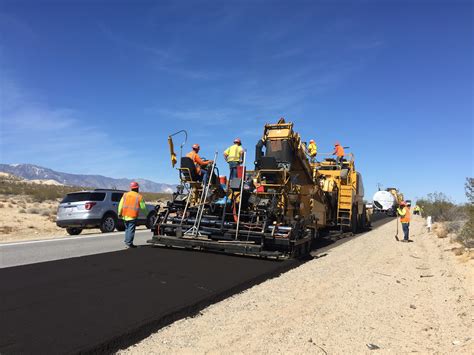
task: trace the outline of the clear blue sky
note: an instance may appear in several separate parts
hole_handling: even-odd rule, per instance
[[[471,1],[249,1],[82,1],[0,0],[0,65],[1,113],[0,161],[6,163],[32,163],[71,173],[95,173],[115,177],[141,177],[163,182],[176,182],[177,175],[169,163],[166,141],[167,135],[180,129],[188,129],[191,143],[200,142],[203,155],[209,158],[218,150],[221,169],[225,167],[221,153],[237,135],[252,154],[265,122],[275,121],[282,116],[293,122],[305,140],[315,138],[321,152],[331,152],[335,139],[351,147],[364,178],[367,199],[371,199],[377,184],[399,187],[406,197],[415,199],[434,191],[442,191],[457,201],[464,201],[464,178],[473,175],[473,6]]]

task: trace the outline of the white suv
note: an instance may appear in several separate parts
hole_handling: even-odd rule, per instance
[[[121,190],[99,189],[68,193],[61,202],[58,208],[56,223],[59,227],[65,228],[70,235],[77,235],[81,233],[83,229],[94,228],[100,228],[101,232],[105,233],[112,232],[116,229],[122,232],[125,228],[123,221],[118,218],[118,205],[122,196],[126,191]],[[155,206],[147,204],[148,214],[145,216],[141,210],[137,221],[137,225],[145,225],[149,228],[151,228],[156,218]]]

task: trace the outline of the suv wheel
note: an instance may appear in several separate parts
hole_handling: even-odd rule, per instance
[[[79,235],[82,231],[82,229],[80,228],[66,228],[67,233],[70,235]]]
[[[114,231],[116,227],[117,223],[117,221],[116,217],[112,214],[108,213],[110,214],[106,214],[103,218],[100,225],[100,229],[102,233],[109,233]]]

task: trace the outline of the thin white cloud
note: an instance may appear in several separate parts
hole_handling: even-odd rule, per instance
[[[53,108],[26,95],[20,87],[9,81],[7,85],[0,85],[0,99],[2,103],[0,110],[0,146],[3,160],[19,162],[36,162],[65,171],[87,173],[115,174],[121,172],[121,161],[131,156],[130,152],[114,141],[108,133],[93,125],[85,124],[82,113],[68,108]]]

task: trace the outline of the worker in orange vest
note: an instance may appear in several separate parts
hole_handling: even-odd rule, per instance
[[[401,201],[403,202],[400,202],[400,207],[397,208],[397,213],[400,217],[400,221],[402,225],[402,228],[404,233],[404,237],[403,242],[408,242],[410,241],[409,236],[410,213],[410,211],[405,201]]]
[[[137,248],[133,243],[135,233],[136,223],[140,210],[142,210],[146,216],[148,212],[146,206],[145,202],[143,198],[139,193],[139,184],[136,182],[130,182],[130,192],[124,193],[120,201],[118,208],[118,213],[119,217],[123,219],[125,226],[125,240],[126,248]]]
[[[213,161],[211,160],[204,160],[200,158],[199,154],[200,148],[199,144],[194,144],[192,147],[192,151],[187,154],[186,156],[192,160],[195,165],[197,174],[200,176],[200,180],[202,180],[204,185],[206,184],[208,172],[206,168],[208,165],[213,163]]]
[[[345,155],[343,147],[341,146],[339,142],[336,142],[334,148],[335,146],[334,150],[333,155],[336,155],[336,161],[338,165],[342,168],[342,164],[344,156]]]

